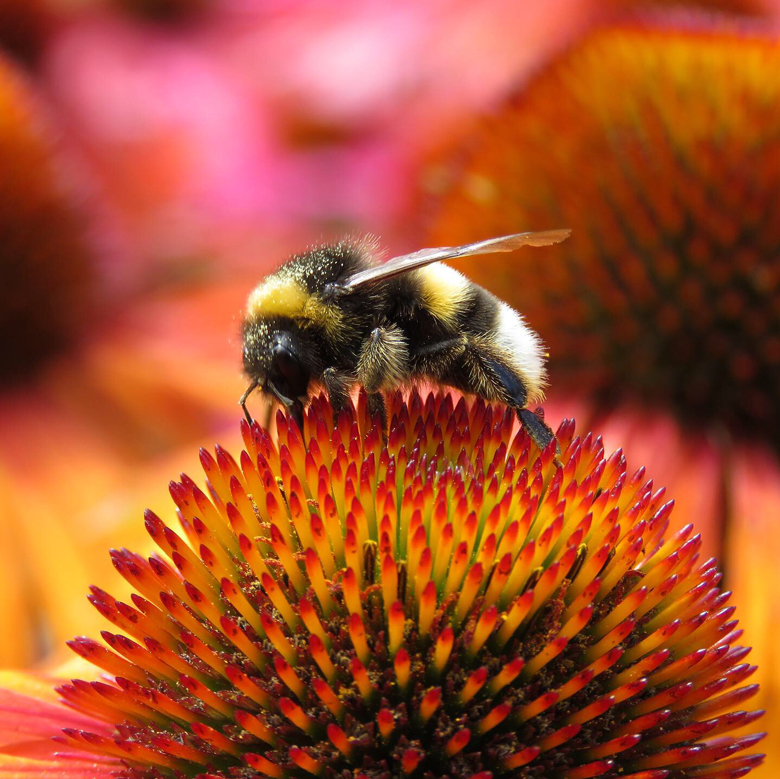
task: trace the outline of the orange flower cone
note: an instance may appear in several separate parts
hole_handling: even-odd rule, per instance
[[[484,126],[451,172],[451,184],[436,207],[430,240],[462,242],[513,231],[564,225],[573,229],[572,239],[544,254],[512,262],[464,263],[474,280],[499,290],[528,317],[550,346],[552,378],[590,394],[606,405],[629,392],[648,404],[672,408],[688,425],[727,424],[739,436],[755,436],[780,443],[780,339],[777,250],[780,243],[780,201],[774,196],[780,186],[780,82],[764,77],[780,64],[778,41],[706,29],[690,31],[621,27],[596,33],[542,73]],[[702,78],[714,87],[706,92],[697,89]]]
[[[653,470],[687,503],[710,533],[710,550],[722,557],[729,586],[734,586],[763,664],[764,705],[771,710],[780,680],[772,665],[778,621],[767,580],[773,577],[780,538],[753,515],[753,507],[762,506],[764,518],[778,515],[780,355],[780,232],[780,81],[774,77],[780,63],[777,37],[699,20],[692,14],[670,17],[666,26],[623,25],[597,31],[544,69],[475,131],[440,182],[428,239],[432,243],[453,244],[520,230],[565,226],[573,229],[572,239],[541,258],[529,255],[512,263],[463,263],[466,274],[497,292],[524,313],[549,346],[554,409],[579,408],[578,417],[602,429],[609,444],[625,443],[653,459]],[[769,774],[780,769],[780,752],[772,744]]]
[[[185,474],[170,485],[178,527],[147,511],[144,524],[159,550],[148,558],[125,549],[111,551],[114,566],[136,591],[127,603],[94,586],[89,599],[111,625],[101,636],[70,641],[73,651],[102,669],[102,679],[65,683],[58,690],[80,721],[34,699],[6,694],[25,739],[11,746],[13,770],[29,778],[70,766],[73,776],[101,776],[109,766],[122,778],[308,776],[530,777],[737,778],[761,763],[750,700],[757,691],[728,592],[720,592],[717,565],[700,554],[701,539],[692,526],[669,532],[673,501],[640,469],[632,474],[621,451],[608,456],[599,437],[578,435],[569,420],[558,427],[559,459],[553,445],[541,453],[518,426],[512,410],[440,395],[391,397],[388,439],[368,416],[365,394],[333,424],[330,404],[316,397],[305,416],[304,431],[278,413],[278,439],[241,423],[245,449],[236,457],[220,447],[199,456],[207,479],[203,488]],[[41,727],[25,723],[37,710],[61,729],[62,752],[53,756],[38,746]],[[97,766],[87,765],[84,753],[98,756]]]

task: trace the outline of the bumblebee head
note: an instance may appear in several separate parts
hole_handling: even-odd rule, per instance
[[[265,321],[246,321],[243,328],[243,360],[245,372],[263,392],[274,397],[289,409],[296,401],[301,402],[306,399],[311,378],[317,370],[316,353],[308,339],[292,321],[272,323]]]

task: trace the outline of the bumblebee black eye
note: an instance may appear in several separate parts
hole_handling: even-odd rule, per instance
[[[301,365],[298,359],[284,346],[280,344],[276,344],[272,351],[276,365],[282,375],[286,377],[294,375],[301,370]]]
[[[308,372],[293,349],[291,344],[278,340],[272,348],[273,359],[278,377],[286,389],[289,396],[294,397],[305,395],[307,391],[309,380]]]

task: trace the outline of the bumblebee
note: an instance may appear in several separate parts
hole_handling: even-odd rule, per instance
[[[379,415],[385,430],[387,421],[383,393],[417,383],[444,385],[513,407],[526,431],[541,449],[554,439],[551,429],[527,405],[542,401],[546,382],[545,353],[541,339],[510,306],[440,261],[447,259],[514,250],[524,246],[547,246],[568,238],[569,229],[515,234],[461,246],[425,249],[378,264],[374,246],[366,241],[347,241],[315,248],[293,257],[262,281],[249,296],[242,328],[244,369],[251,382],[239,402],[251,425],[246,398],[257,388],[286,407],[302,430],[304,404],[315,387],[325,387],[335,414],[348,402],[351,389],[359,384],[367,391],[370,413]]]

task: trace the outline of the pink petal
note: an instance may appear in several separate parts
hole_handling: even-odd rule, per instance
[[[52,740],[65,727],[84,729],[104,734],[111,733],[111,726],[63,706],[53,688],[60,680],[45,676],[4,671],[0,671],[0,776],[4,779],[42,777],[67,777],[71,779],[98,779],[111,776],[117,766],[116,762],[77,752]]]

